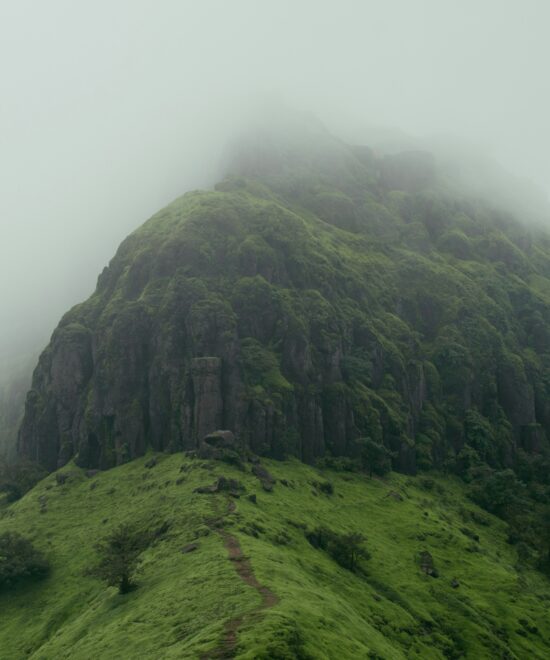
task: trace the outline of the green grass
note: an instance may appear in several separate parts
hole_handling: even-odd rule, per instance
[[[297,462],[263,462],[276,478],[288,480],[267,494],[253,475],[219,463],[206,463],[176,455],[158,455],[158,465],[146,470],[147,457],[89,478],[72,465],[61,470],[74,476],[61,486],[52,474],[18,502],[2,510],[0,531],[15,530],[29,536],[54,564],[50,578],[0,595],[0,655],[3,660],[81,658],[197,658],[220,642],[226,620],[249,612],[238,635],[237,658],[382,658],[389,660],[420,658],[547,658],[550,652],[550,625],[546,612],[550,597],[550,583],[539,574],[520,568],[514,549],[506,543],[505,523],[481,511],[465,498],[463,486],[457,481],[434,477],[431,489],[424,479],[392,474],[387,480],[371,479],[363,475],[318,470]],[[123,596],[84,573],[94,561],[94,543],[122,521],[148,525],[169,521],[169,534],[145,551],[137,590]],[[255,611],[261,601],[259,593],[239,578],[220,538],[204,522],[226,511],[225,495],[194,495],[195,487],[211,483],[221,474],[239,479],[257,498],[256,505],[244,495],[237,502],[237,510],[225,518],[226,529],[238,538],[260,582],[278,594],[279,603],[260,614]],[[324,552],[313,548],[304,537],[304,529],[323,525],[337,532],[361,531],[372,556],[358,575],[341,568]],[[439,571],[439,578],[426,577],[418,566],[418,554],[429,550]],[[322,494],[313,483],[328,480],[335,486],[333,495]],[[184,555],[180,549],[198,537],[199,549]],[[489,525],[476,523],[469,512],[477,512]],[[461,529],[480,535],[479,544],[472,540]],[[450,585],[454,577],[461,583],[456,590]]]

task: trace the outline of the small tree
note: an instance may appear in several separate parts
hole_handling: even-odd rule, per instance
[[[306,532],[305,536],[311,545],[316,548],[326,552],[341,566],[351,571],[356,571],[358,567],[358,563],[360,559],[370,560],[370,554],[364,546],[366,539],[361,533],[353,532],[346,534],[339,534],[323,527],[319,527],[311,531]]]
[[[95,546],[100,558],[99,563],[89,572],[94,576],[104,581],[110,586],[117,586],[120,594],[129,593],[135,586],[134,578],[140,561],[140,556],[147,544],[147,537],[128,524],[123,524],[117,528],[107,537]]]
[[[366,539],[363,535],[357,532],[340,535],[334,534],[331,538],[328,545],[328,551],[335,561],[343,567],[351,571],[356,571],[358,567],[358,563],[360,559],[370,560],[370,554],[364,546]]]
[[[27,492],[33,488],[35,484],[46,476],[47,472],[40,466],[36,463],[26,460],[21,460],[13,464],[3,463],[0,464],[0,492],[6,493],[6,498],[8,502],[13,502],[21,498]]]
[[[16,583],[23,580],[35,580],[45,577],[48,573],[50,568],[47,560],[39,550],[35,549],[31,541],[15,532],[4,532],[0,537],[0,590],[11,587]]]

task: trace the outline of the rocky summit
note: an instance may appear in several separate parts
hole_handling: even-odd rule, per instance
[[[196,448],[204,435],[221,428],[231,430],[253,452],[274,457],[294,455],[307,462],[326,455],[355,457],[359,439],[367,437],[388,449],[394,469],[410,473],[457,460],[467,445],[495,466],[512,466],[519,451],[534,452],[546,445],[550,418],[550,238],[541,230],[529,229],[501,210],[457,192],[439,171],[433,157],[420,151],[379,157],[369,149],[345,145],[318,128],[283,143],[259,137],[236,150],[228,176],[211,191],[189,192],[158,213],[126,239],[99,278],[95,294],[63,316],[36,368],[19,437],[19,453],[53,470],[75,457],[80,466],[105,469],[142,455],[148,448],[171,452]]]

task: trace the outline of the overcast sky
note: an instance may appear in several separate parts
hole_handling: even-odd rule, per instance
[[[480,145],[509,168],[550,190],[550,38],[550,2],[544,0],[147,0],[0,0],[0,359],[32,344],[45,342],[63,311],[92,292],[97,275],[113,254],[121,239],[165,204],[186,190],[212,183],[223,142],[242,127],[259,97],[277,97],[294,107],[314,112],[342,136],[361,139],[363,124],[395,127],[415,136],[445,133]]]

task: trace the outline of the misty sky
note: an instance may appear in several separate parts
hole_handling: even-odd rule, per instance
[[[121,239],[166,203],[188,189],[213,183],[224,141],[244,127],[259,99],[277,98],[298,109],[312,111],[341,136],[361,141],[365,125],[392,126],[412,135],[449,134],[480,145],[509,168],[550,191],[550,38],[550,3],[546,0],[291,0],[0,0],[0,366],[7,355],[45,342],[63,311],[92,292],[98,273],[114,253]]]

